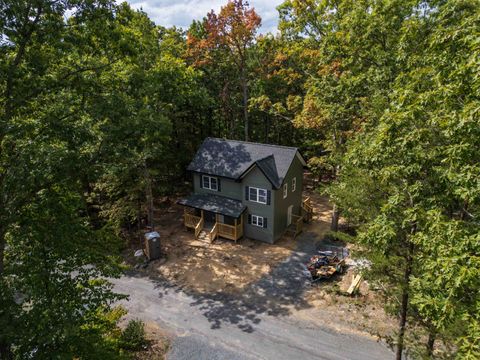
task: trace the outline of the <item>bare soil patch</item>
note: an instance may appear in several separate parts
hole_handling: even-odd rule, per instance
[[[284,237],[273,245],[245,238],[240,240],[236,243],[230,240],[218,239],[212,243],[195,239],[193,231],[185,228],[183,224],[183,207],[174,203],[169,207],[157,212],[155,230],[159,232],[161,237],[162,258],[151,262],[143,271],[152,276],[159,275],[177,284],[191,288],[199,292],[228,292],[233,293],[240,292],[249,284],[256,281],[269,272],[279,263],[289,257],[296,246],[296,241],[289,237]],[[133,262],[132,255],[134,249],[139,249],[140,240],[134,240],[128,255],[129,262]]]
[[[147,276],[162,277],[173,283],[193,290],[197,293],[209,294],[222,293],[240,296],[249,285],[256,283],[289,257],[298,249],[299,241],[286,236],[273,245],[249,239],[242,239],[235,243],[229,240],[219,239],[212,243],[195,239],[192,231],[183,227],[183,207],[176,205],[175,199],[165,200],[169,203],[156,213],[156,231],[160,232],[163,258],[150,262],[146,269],[141,269]],[[346,273],[325,281],[320,282],[305,290],[302,295],[305,305],[300,308],[291,307],[291,314],[299,318],[306,319],[321,326],[327,326],[343,332],[349,332],[383,338],[392,334],[395,326],[394,320],[384,313],[382,301],[376,292],[371,289],[366,281],[362,281],[359,293],[353,297],[344,295],[356,273],[356,269],[348,269]],[[311,197],[314,213],[313,221],[304,228],[305,236],[312,236],[320,242],[330,228],[331,213],[332,209],[326,197],[320,195],[307,186],[305,195]],[[133,251],[141,247],[138,239],[132,241],[132,247],[128,250],[127,259],[133,264]],[[346,248],[353,249],[347,243]]]
[[[310,306],[293,311],[294,315],[311,321],[321,326],[328,326],[344,333],[352,333],[372,336],[376,338],[384,338],[392,335],[396,326],[395,319],[385,313],[383,300],[377,292],[371,288],[367,281],[362,280],[359,290],[353,297],[345,294],[358,270],[350,266],[344,274],[339,274],[328,280],[320,281],[307,290],[304,295],[305,300]],[[327,198],[319,195],[312,191],[307,192],[311,198],[315,213],[314,221],[307,227],[308,231],[312,231],[319,234],[321,239],[330,228],[332,209]],[[354,258],[355,256],[355,247],[351,244],[344,244]],[[340,218],[340,224],[345,225],[344,220]]]

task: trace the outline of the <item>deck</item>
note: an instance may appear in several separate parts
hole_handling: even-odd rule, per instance
[[[219,218],[216,214],[216,220],[212,228],[208,234],[208,237],[211,243],[212,242],[219,237],[235,241],[235,242],[243,236],[243,216],[238,217],[241,220],[235,219],[234,225],[230,225],[218,222]],[[191,213],[186,209],[184,211],[184,225],[188,228],[192,228],[195,234],[195,238],[198,238],[199,234],[204,228],[205,223],[204,218],[204,213],[201,209],[201,216],[197,216]]]

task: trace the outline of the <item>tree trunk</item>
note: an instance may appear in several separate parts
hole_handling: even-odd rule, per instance
[[[146,193],[148,212],[148,220],[151,231],[154,231],[154,219],[153,208],[154,210],[153,201],[153,195],[151,179],[146,163],[144,163],[144,170],[146,189]]]
[[[340,211],[336,204],[333,205],[332,218],[331,227],[331,231],[338,231],[338,227],[340,214]],[[338,176],[340,171],[340,166],[338,165],[337,164],[334,168],[334,175],[333,173],[335,180]]]
[[[413,260],[412,253],[412,246],[410,243],[408,246],[408,253],[406,257],[406,261],[404,275],[404,282],[402,292],[402,296],[400,312],[399,326],[399,330],[397,339],[396,360],[401,360],[404,346],[404,338],[407,318],[409,299],[409,285],[410,277],[412,270],[412,264]],[[416,230],[412,230],[413,233]],[[416,227],[414,225],[413,229]]]
[[[269,135],[270,120],[268,114],[265,119],[265,143],[268,143]]]
[[[241,72],[241,77],[243,96],[243,103],[244,123],[245,137],[245,141],[249,141],[249,128],[248,107],[248,86],[245,71],[245,66],[243,66]]]
[[[432,358],[433,356],[433,352],[435,341],[436,335],[434,331],[432,329],[429,333],[427,344],[427,352],[428,358]]]
[[[2,294],[1,289],[4,285],[3,286],[4,266],[4,259],[6,243],[5,236],[5,231],[3,228],[0,232],[0,298],[0,303],[8,299],[3,299],[4,294]],[[0,359],[9,360],[13,358],[10,345],[6,339],[0,339]]]
[[[3,277],[4,269],[4,255],[6,243],[5,237],[5,233],[6,232],[2,231],[0,233],[0,281]]]
[[[332,216],[331,227],[331,231],[338,231],[338,227],[339,221],[340,211],[337,206],[337,205],[334,204],[333,207]]]

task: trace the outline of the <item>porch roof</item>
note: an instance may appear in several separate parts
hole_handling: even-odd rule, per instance
[[[182,199],[178,201],[178,204],[208,211],[232,217],[237,218],[242,214],[246,207],[241,201],[216,195],[200,194],[193,194],[188,197]]]

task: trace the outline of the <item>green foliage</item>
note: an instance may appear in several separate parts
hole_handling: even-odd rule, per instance
[[[195,145],[185,141],[185,151],[178,151],[184,133],[190,133],[209,100],[199,82],[199,73],[179,58],[186,47],[182,32],[155,26],[145,13],[133,10],[125,3],[118,6],[112,1],[66,1],[0,2],[0,25],[0,214],[0,358],[27,358],[34,352],[36,358],[74,358],[105,359],[121,356],[113,337],[118,317],[108,320],[112,304],[124,296],[115,293],[106,278],[121,275],[118,254],[121,244],[117,235],[121,227],[143,217],[149,188],[155,196],[170,191],[173,180],[180,178]]]
[[[121,347],[127,350],[134,351],[142,350],[147,345],[147,341],[143,321],[139,320],[130,320],[121,335]]]
[[[478,335],[479,307],[477,294],[480,288],[478,254],[480,250],[478,215],[480,207],[479,195],[480,153],[478,117],[478,79],[479,65],[475,59],[479,52],[478,41],[479,9],[477,1],[447,2],[412,9],[412,14],[402,27],[399,48],[391,55],[406,61],[394,81],[389,103],[378,120],[374,118],[363,126],[361,132],[349,143],[346,155],[342,161],[343,170],[340,179],[329,190],[333,199],[359,227],[358,241],[362,244],[373,261],[371,274],[379,281],[390,285],[385,295],[395,303],[401,293],[409,294],[408,313],[411,324],[423,327],[438,339],[454,346],[445,356],[460,358],[478,358]],[[403,270],[410,267],[410,272],[405,279]],[[418,339],[411,346],[419,346]]]
[[[141,343],[143,326],[133,322],[122,335],[116,325],[124,310],[112,309],[112,303],[121,298],[104,278],[120,275],[118,233],[140,223],[155,196],[170,194],[184,177],[184,169],[201,141],[207,136],[241,138],[248,125],[250,138],[270,143],[301,146],[313,173],[320,179],[327,172],[336,180],[327,190],[333,201],[359,232],[355,240],[372,263],[368,276],[381,285],[391,312],[407,315],[409,328],[423,331],[448,345],[444,357],[473,359],[480,357],[479,250],[480,185],[479,66],[479,0],[411,1],[394,0],[286,1],[279,6],[281,34],[253,37],[260,20],[244,1],[231,2],[221,13],[193,23],[186,35],[181,29],[157,27],[144,12],[106,0],[19,1],[0,2],[0,329],[0,357],[73,358],[105,359],[123,357],[120,346],[135,347]],[[236,14],[244,16],[234,24],[238,32],[231,33],[225,23]],[[429,352],[416,349],[422,336],[412,336],[412,356]],[[236,38],[242,40],[245,48],[232,47]],[[339,239],[352,240],[336,232]]]

